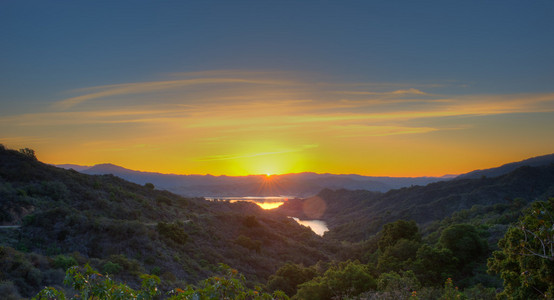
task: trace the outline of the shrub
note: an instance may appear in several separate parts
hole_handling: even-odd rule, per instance
[[[118,274],[122,269],[121,265],[109,261],[109,262],[103,265],[103,269],[102,269],[104,274]]]
[[[260,252],[261,245],[261,241],[256,240],[252,240],[252,239],[243,235],[240,235],[233,241],[237,244],[250,250],[255,250],[256,252]]]
[[[172,240],[177,243],[183,244],[187,241],[188,237],[188,236],[182,227],[185,225],[179,222],[171,223],[159,222],[157,225],[157,229],[160,234],[161,235]]]
[[[69,267],[74,266],[78,264],[75,258],[63,255],[58,255],[54,260],[54,267],[56,268],[60,268],[64,270],[67,270]]]

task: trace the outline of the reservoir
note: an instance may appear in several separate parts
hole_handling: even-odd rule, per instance
[[[325,222],[321,220],[301,220],[295,217],[292,217],[296,222],[304,226],[306,226],[310,228],[313,232],[321,236],[326,232],[329,231],[329,230]]]
[[[272,209],[276,208],[280,206],[289,199],[294,197],[281,196],[265,197],[248,196],[246,197],[203,197],[209,201],[229,201],[230,203],[234,203],[240,201],[252,202],[264,209]],[[315,233],[323,237],[324,232],[328,231],[328,228],[325,222],[321,220],[301,220],[295,217],[290,217],[301,225],[309,227]]]
[[[278,207],[282,205],[286,201],[290,198],[294,198],[295,197],[279,196],[271,196],[267,197],[253,196],[249,196],[245,197],[203,197],[209,201],[229,201],[230,203],[234,203],[240,201],[252,202],[264,209],[273,209]]]

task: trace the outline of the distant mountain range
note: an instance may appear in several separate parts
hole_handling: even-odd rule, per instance
[[[153,183],[156,188],[170,191],[187,197],[200,197],[207,196],[212,197],[235,196],[275,196],[284,195],[296,197],[304,197],[313,196],[323,189],[371,190],[372,191],[385,192],[389,190],[416,185],[426,185],[430,183],[449,179],[453,176],[435,177],[380,177],[364,176],[352,174],[340,175],[333,174],[301,173],[268,176],[264,175],[234,176],[192,175],[182,175],[135,171],[111,164],[101,164],[90,167],[66,164],[56,166],[67,169],[73,169],[82,173],[92,175],[101,175],[110,174],[138,184]]]
[[[447,175],[440,177],[386,177],[366,176],[351,174],[319,174],[310,172],[267,176],[263,175],[235,176],[189,175],[164,174],[160,173],[135,171],[111,164],[101,164],[93,166],[83,166],[68,164],[56,166],[63,168],[75,170],[90,175],[99,175],[110,174],[138,184],[153,183],[156,188],[165,190],[185,196],[193,197],[254,196],[274,196],[285,195],[295,197],[308,197],[316,194],[323,189],[329,189],[366,190],[378,192],[386,192],[392,189],[414,186],[424,186],[430,183],[449,180],[454,178],[459,179],[489,177],[496,177],[510,172],[522,166],[536,166],[554,163],[554,154],[550,154],[504,165],[500,167],[486,170],[478,170],[457,176],[453,175]]]

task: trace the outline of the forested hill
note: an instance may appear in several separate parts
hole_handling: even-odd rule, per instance
[[[456,212],[470,209],[475,213],[480,213],[484,215],[491,210],[507,209],[510,205],[520,205],[519,209],[531,202],[537,200],[544,200],[554,195],[554,164],[535,167],[521,167],[507,174],[498,177],[473,179],[462,179],[433,183],[426,186],[417,186],[393,190],[386,193],[378,193],[366,191],[324,190],[315,197],[301,200],[291,200],[278,209],[284,214],[305,218],[314,218],[304,211],[315,203],[322,203],[325,207],[319,218],[326,221],[331,226],[328,235],[338,239],[357,241],[363,240],[378,232],[384,224],[401,219],[408,220],[414,220],[423,228],[450,216]]]
[[[58,168],[38,162],[31,151],[21,152],[0,148],[0,224],[14,226],[0,229],[0,281],[14,283],[16,294],[28,298],[47,285],[61,286],[65,269],[74,264],[90,264],[101,272],[115,275],[116,279],[136,285],[139,274],[146,273],[159,275],[167,286],[186,285],[213,275],[219,263],[231,265],[247,276],[249,282],[264,283],[285,261],[311,265],[320,260],[327,261],[340,251],[339,245],[326,242],[307,228],[299,225],[291,219],[260,209],[256,204],[211,202],[198,198],[186,198],[154,189],[153,185],[138,185],[110,175],[94,176]]]
[[[455,178],[459,179],[477,178],[486,177],[495,177],[503,175],[513,171],[520,167],[525,166],[533,166],[531,167],[548,165],[554,163],[554,154],[539,156],[527,159],[522,161],[505,164],[499,167],[482,170],[477,170],[464,174],[460,175]]]

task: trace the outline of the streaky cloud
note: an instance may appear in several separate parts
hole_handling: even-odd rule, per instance
[[[303,145],[299,147],[295,148],[286,149],[275,151],[244,154],[236,155],[238,154],[232,154],[216,155],[197,158],[196,161],[206,161],[225,160],[229,160],[255,157],[272,155],[283,154],[287,153],[298,152],[318,147],[318,145],[309,144],[311,145]]]

